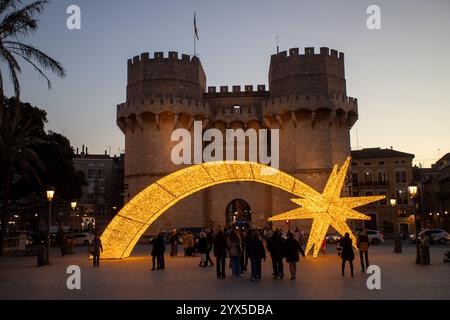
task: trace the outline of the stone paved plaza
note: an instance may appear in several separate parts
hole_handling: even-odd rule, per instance
[[[351,278],[348,271],[345,277],[340,276],[340,261],[333,246],[328,246],[326,256],[321,255],[314,261],[311,256],[301,260],[296,281],[272,279],[270,258],[263,265],[263,276],[261,281],[251,282],[247,274],[243,279],[228,278],[216,280],[215,268],[198,268],[199,258],[174,258],[166,257],[166,270],[150,272],[149,246],[137,246],[131,258],[121,261],[102,261],[100,269],[93,269],[83,247],[76,248],[76,254],[62,258],[56,249],[52,252],[52,266],[36,268],[36,257],[18,257],[0,258],[0,299],[179,299],[183,300],[210,299],[258,300],[277,299],[450,299],[450,264],[443,264],[443,254],[450,246],[432,246],[431,252],[432,264],[428,266],[414,264],[415,258],[415,245],[404,245],[403,254],[393,254],[392,243],[388,242],[380,246],[370,248],[371,263],[381,266],[381,290],[370,290],[365,286],[368,275],[360,272],[359,259],[355,260],[355,277]],[[74,264],[80,266],[82,271],[82,290],[69,291],[66,286],[66,267]],[[227,269],[227,276],[231,275],[231,269]]]

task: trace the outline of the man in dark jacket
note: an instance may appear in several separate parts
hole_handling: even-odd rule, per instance
[[[369,246],[369,238],[365,232],[365,231],[361,229],[358,235],[357,244],[357,245],[360,255],[361,271],[364,272],[369,266],[368,250]]]
[[[346,261],[348,261],[350,265],[351,274],[352,278],[354,276],[353,269],[353,264],[354,256],[352,240],[349,235],[347,232],[341,242],[342,250],[341,254],[342,262],[342,276],[344,276],[345,265]]]
[[[285,251],[285,240],[281,236],[281,232],[277,230],[273,235],[268,241],[267,248],[269,251],[271,256],[273,269],[273,275],[274,279],[278,279],[278,277],[282,278],[284,277],[283,268],[283,259]]]
[[[215,237],[214,242],[214,255],[216,258],[216,262],[217,278],[225,278],[225,260],[226,256],[227,240],[224,232],[219,230]]]
[[[165,268],[165,262],[164,258],[166,241],[162,233],[159,233],[156,243],[157,243],[157,254],[158,252],[157,261],[157,270],[164,270]]]
[[[177,233],[176,229],[173,229],[172,233],[169,239],[169,243],[171,244],[171,248],[170,255],[171,257],[176,256],[177,256],[177,251],[178,247],[179,237]]]
[[[251,280],[254,281],[261,278],[261,260],[266,259],[266,255],[262,240],[259,231],[253,231],[251,238],[248,245],[248,256],[251,261]]]

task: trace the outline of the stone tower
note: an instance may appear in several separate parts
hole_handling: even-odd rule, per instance
[[[125,182],[128,186],[127,200],[158,179],[184,167],[171,163],[171,151],[176,144],[170,140],[173,129],[184,128],[193,131],[193,121],[202,120],[203,129],[216,128],[223,132],[228,128],[280,129],[280,169],[300,179],[321,192],[334,164],[341,164],[350,153],[350,130],[358,117],[357,100],[347,96],[343,53],[321,47],[320,53],[315,53],[313,48],[306,48],[302,55],[297,47],[272,56],[269,73],[269,92],[264,85],[258,85],[255,90],[253,85],[237,86],[208,87],[206,92],[206,77],[199,58],[183,55],[179,58],[177,52],[169,52],[168,57],[158,51],[152,59],[147,52],[128,61],[127,101],[117,106],[117,124],[125,135],[126,158],[125,163]],[[296,208],[290,201],[291,195],[268,186],[251,183],[236,183],[212,187],[183,200],[173,207],[151,227],[150,233],[171,228],[204,227],[215,225],[226,226],[229,204],[237,199],[244,200],[251,208],[251,221],[254,226],[265,227],[267,219],[273,214]],[[301,223],[296,222],[291,228]]]

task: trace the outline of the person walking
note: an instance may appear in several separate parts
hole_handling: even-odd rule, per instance
[[[200,237],[197,244],[197,249],[200,256],[201,261],[200,259],[199,267],[207,267],[208,263],[206,257],[208,249],[208,243],[205,232],[201,232],[200,235]]]
[[[299,253],[305,258],[305,254],[298,240],[296,239],[294,234],[290,233],[288,234],[288,238],[286,241],[286,261],[289,265],[290,270],[291,280],[295,280],[296,278],[297,264],[300,260]]]
[[[100,257],[100,253],[103,252],[103,249],[101,241],[99,236],[97,235],[99,234],[95,234],[94,239],[92,242],[92,246],[93,264],[94,268],[99,266]]]
[[[345,274],[345,265],[346,261],[348,261],[350,266],[351,274],[352,278],[354,276],[353,267],[354,254],[353,249],[352,240],[349,235],[349,233],[345,233],[345,235],[341,242],[342,250],[341,254],[342,262],[342,276],[346,275]]]
[[[266,254],[260,233],[257,231],[253,231],[252,235],[247,248],[248,250],[247,254],[250,259],[251,265],[251,280],[255,282],[255,279],[261,279],[261,271],[262,267],[261,265],[261,261],[266,259]]]
[[[358,251],[359,249],[361,268],[361,272],[365,272],[369,266],[368,250],[369,246],[369,239],[365,231],[361,230],[358,235],[357,243]]]
[[[186,236],[186,248],[187,256],[189,257],[193,257],[194,251],[194,237],[191,231],[189,231]]]
[[[227,242],[227,246],[231,260],[232,272],[233,277],[240,277],[242,276],[242,272],[240,263],[242,251],[242,244],[238,234],[234,229],[230,231],[230,235]]]
[[[283,259],[285,248],[285,240],[283,239],[279,230],[278,230],[273,233],[272,238],[269,238],[267,245],[267,249],[269,250],[271,257],[273,269],[273,279],[284,278],[283,267]]]
[[[214,240],[214,255],[216,258],[216,264],[217,278],[225,278],[225,263],[226,257],[227,243],[227,239],[224,232],[220,230],[219,230]]]
[[[157,243],[157,248],[158,246],[157,253],[158,253],[157,258],[157,270],[164,270],[165,268],[165,261],[164,257],[165,253],[165,248],[166,240],[161,232],[158,234]]]
[[[213,236],[213,231],[214,230],[210,229],[206,232],[206,237],[208,244],[208,248],[206,254],[206,263],[209,264],[210,267],[214,266],[214,264],[211,258],[211,249],[212,251],[214,241]]]
[[[169,239],[169,243],[171,244],[171,248],[170,255],[172,257],[177,256],[178,246],[179,241],[179,237],[176,229],[173,229],[173,230]]]

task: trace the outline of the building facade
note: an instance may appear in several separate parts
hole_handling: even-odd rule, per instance
[[[322,47],[318,53],[312,48],[306,48],[304,53],[300,53],[298,48],[294,48],[271,56],[269,75],[270,91],[263,85],[232,86],[208,87],[205,73],[199,58],[171,52],[166,56],[161,52],[156,52],[152,58],[147,52],[128,60],[128,81],[126,102],[117,106],[117,124],[125,136],[125,183],[128,187],[125,202],[157,180],[188,165],[175,165],[171,160],[171,151],[178,142],[171,141],[171,133],[178,128],[188,129],[193,135],[193,121],[202,121],[202,129],[216,128],[223,132],[229,129],[279,129],[279,169],[303,181],[318,190],[322,190],[334,164],[341,165],[350,154],[350,130],[358,118],[357,100],[347,96],[344,61],[344,54]],[[150,232],[180,228],[218,226],[225,227],[236,222],[249,223],[254,227],[263,227],[267,225],[267,219],[274,214],[293,209],[297,206],[290,201],[292,195],[265,185],[243,182],[216,186],[199,192],[183,200],[171,208],[152,225]],[[309,223],[296,221],[295,224],[303,224],[305,229]],[[227,151],[224,143],[224,159]],[[235,140],[235,148],[247,146],[238,146]]]
[[[425,228],[436,228],[443,229],[450,231],[450,154],[449,152],[429,168],[414,168],[415,176],[419,189],[419,209],[423,218]]]
[[[394,232],[394,223],[397,223],[397,229],[405,234],[415,233],[415,226],[414,205],[408,191],[408,186],[410,186],[413,180],[412,161],[415,155],[390,149],[372,148],[352,151],[352,163],[349,187],[352,196],[362,196],[385,195],[386,199],[372,204],[361,207],[359,210],[372,218],[371,220],[355,224],[353,228],[363,227],[374,230],[379,230],[388,234]],[[391,205],[390,199],[396,199],[396,206]]]
[[[124,188],[123,179],[123,171],[124,155],[116,157],[112,157],[106,154],[88,154],[84,147],[81,154],[77,154],[73,161],[75,169],[84,173],[87,184],[83,186],[81,198],[77,200],[77,224],[76,229],[81,230],[82,226],[80,225],[85,217],[91,217],[95,219],[95,229],[100,232],[105,228],[111,219],[123,205]]]

